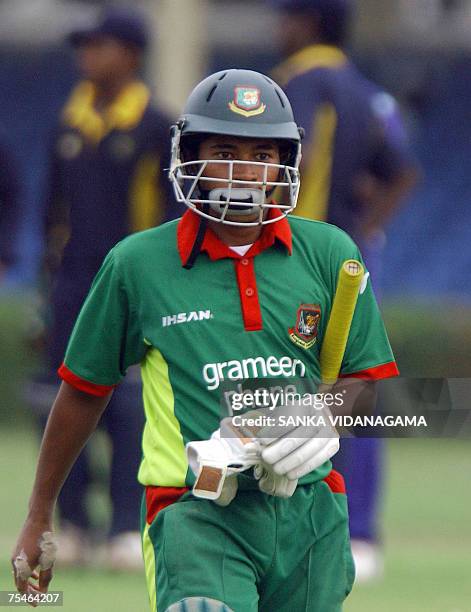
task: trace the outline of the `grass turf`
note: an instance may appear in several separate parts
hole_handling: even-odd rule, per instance
[[[471,612],[471,585],[469,579],[471,564],[471,531],[469,517],[471,502],[471,455],[468,441],[430,440],[395,440],[388,443],[388,462],[386,490],[384,502],[384,533],[386,556],[386,574],[383,581],[375,585],[355,587],[345,606],[346,612]],[[28,431],[3,428],[0,432],[0,505],[1,509],[0,545],[3,552],[0,564],[0,590],[10,590],[12,586],[9,555],[25,514],[37,451],[36,437]],[[147,611],[146,590],[143,575],[115,574],[103,570],[93,569],[58,571],[50,588],[64,591],[64,612],[128,612]]]
[[[471,566],[471,454],[468,441],[432,440],[393,440],[388,443],[388,465],[384,501],[384,535],[386,558],[386,573],[383,581],[375,585],[355,587],[345,606],[345,612],[471,612],[471,584],[469,578]],[[0,348],[0,551],[0,590],[11,590],[13,586],[9,561],[10,553],[24,518],[37,455],[37,438],[28,428],[31,417],[24,407],[21,395],[22,383],[35,361],[22,340],[30,334],[25,320],[29,304],[14,300],[0,300],[1,343]],[[116,574],[95,569],[57,571],[51,588],[64,591],[64,612],[135,612],[148,610],[144,578],[140,575]],[[424,374],[415,364],[427,364],[427,374],[431,363],[451,363],[454,372],[456,358],[467,373],[469,369],[469,330],[470,312],[465,316],[458,312],[446,320],[459,322],[451,343],[447,324],[447,342],[429,343],[415,337],[423,312],[411,321],[410,309],[398,308],[389,312],[389,328],[392,332],[407,373]],[[424,347],[438,346],[439,355],[424,354]],[[423,333],[425,339],[436,333],[436,313],[429,333]],[[442,356],[443,345],[453,347],[453,355]],[[403,312],[407,312],[410,329],[405,328]],[[105,504],[98,497],[101,508],[99,513],[106,514]],[[436,375],[445,375],[441,370]]]

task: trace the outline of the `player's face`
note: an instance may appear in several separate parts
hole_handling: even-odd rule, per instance
[[[261,185],[253,183],[264,181],[265,166],[258,164],[253,164],[249,162],[259,162],[269,164],[280,164],[280,155],[279,146],[276,141],[269,139],[253,139],[220,135],[216,135],[208,138],[200,144],[199,153],[199,159],[203,160],[234,161],[232,172],[232,179],[246,181],[246,183],[238,183],[237,187],[241,189],[261,189]],[[230,164],[220,163],[210,163],[206,166],[203,176],[220,179],[230,179]],[[222,189],[230,187],[228,183],[205,180],[201,180],[203,190],[210,191],[214,189]],[[279,168],[268,166],[266,181],[278,181]],[[239,211],[237,221],[248,221],[258,214],[253,215],[241,216]],[[232,218],[229,213],[226,218]],[[236,163],[238,161],[247,163]]]
[[[98,84],[104,83],[121,77],[137,69],[138,61],[135,52],[112,37],[108,37],[104,36],[89,40],[80,45],[77,50],[77,64],[80,72],[84,78]]]
[[[280,164],[280,158],[279,147],[275,140],[252,139],[219,135],[215,135],[207,139],[200,144],[199,159],[227,161],[239,160],[243,162],[259,162],[271,164]],[[250,163],[233,163],[233,179],[247,181],[247,184],[239,184],[239,188],[251,188],[254,181],[263,181],[264,171],[264,166]],[[209,163],[202,175],[220,179],[229,178],[230,169],[229,164]],[[217,188],[227,188],[228,184],[217,182],[203,181],[205,191]],[[276,181],[279,173],[276,168],[268,167],[267,181]]]

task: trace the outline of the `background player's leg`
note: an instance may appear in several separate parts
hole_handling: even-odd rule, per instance
[[[58,504],[60,512],[60,522],[61,526],[67,524],[72,525],[82,530],[87,531],[90,526],[86,506],[86,496],[78,496],[76,491],[86,491],[90,478],[89,466],[86,449],[84,449],[75,463],[62,489],[58,499]]]
[[[379,516],[378,505],[380,501],[380,496],[383,467],[384,441],[380,439],[353,438],[341,440],[342,453],[335,460],[335,468],[344,475],[347,489],[350,520],[351,545],[356,567],[357,582],[367,582],[381,577],[383,570],[383,561],[379,541]]]
[[[91,549],[90,526],[86,502],[86,494],[90,481],[89,461],[87,455],[87,449],[84,449],[77,459],[65,482],[58,499],[59,520],[58,545],[57,561],[60,566],[71,565],[83,565],[89,563],[91,559]]]
[[[380,477],[383,468],[382,461],[383,441],[375,438],[353,439],[343,439],[341,443],[342,453],[335,457],[335,469],[344,475],[348,496],[348,501],[350,520],[350,531],[352,539],[362,539],[375,542],[378,538],[377,511]]]
[[[137,474],[142,455],[141,441],[144,424],[141,385],[138,377],[131,372],[115,391],[109,406],[103,417],[103,423],[111,438],[112,450],[110,481],[110,491],[112,515],[107,556],[107,564],[114,569],[142,569],[141,540],[139,530],[139,511],[142,493],[142,488],[137,479]]]

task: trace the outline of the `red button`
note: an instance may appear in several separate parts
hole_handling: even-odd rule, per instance
[[[255,293],[253,288],[250,287],[246,289],[245,293],[247,297],[252,297],[254,294]]]
[[[241,265],[246,266],[249,264],[249,259],[245,258],[240,260]]]

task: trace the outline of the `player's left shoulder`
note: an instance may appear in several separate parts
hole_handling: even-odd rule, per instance
[[[317,247],[322,246],[326,247],[329,246],[340,250],[351,251],[357,248],[355,243],[351,237],[343,230],[336,226],[326,222],[313,220],[297,216],[291,215],[288,217],[293,237],[293,239],[297,239],[303,242],[307,242]]]
[[[113,250],[117,259],[125,261],[127,263],[149,261],[156,262],[164,260],[174,251],[176,252],[176,235],[179,218],[162,224],[156,227],[133,233],[122,240],[116,245]]]

